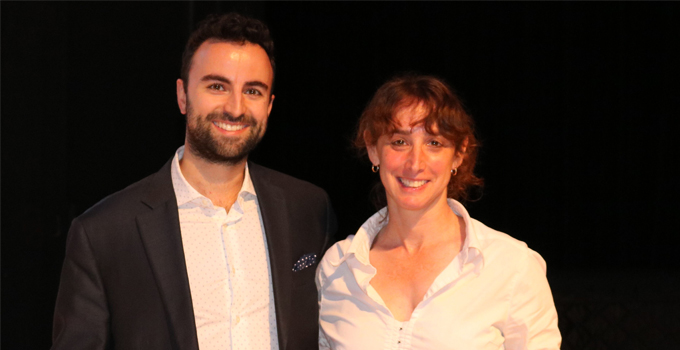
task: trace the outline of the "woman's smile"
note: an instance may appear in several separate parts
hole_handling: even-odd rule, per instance
[[[410,188],[419,188],[429,182],[428,180],[410,180],[405,178],[399,177],[398,178],[399,182],[405,187]]]

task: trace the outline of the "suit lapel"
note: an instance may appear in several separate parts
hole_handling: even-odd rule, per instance
[[[250,162],[248,164],[251,177],[257,196],[267,241],[269,258],[271,269],[276,313],[279,344],[280,349],[286,350],[290,333],[288,325],[292,312],[290,305],[292,282],[289,277],[292,266],[290,262],[294,261],[290,247],[291,243],[291,236],[289,218],[283,189],[273,184],[270,180],[266,169]]]
[[[146,196],[141,200],[152,209],[137,217],[137,226],[166,311],[172,332],[176,337],[175,341],[178,349],[198,349],[198,344],[192,303],[181,237],[178,210],[171,179],[171,160],[156,174],[150,183]]]

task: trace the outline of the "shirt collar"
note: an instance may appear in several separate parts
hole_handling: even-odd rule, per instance
[[[389,220],[387,216],[387,208],[386,206],[372,216],[360,227],[350,245],[345,255],[335,265],[339,265],[351,256],[353,256],[363,264],[365,265],[369,265],[369,254],[370,248],[375,238],[380,231]]]
[[[370,248],[375,238],[382,228],[388,223],[389,219],[387,216],[387,207],[384,207],[368,219],[357,232],[346,253],[343,257],[336,262],[331,262],[331,264],[337,267],[352,256],[364,265],[370,265],[369,258],[369,254]],[[448,198],[447,202],[449,206],[455,214],[463,218],[466,226],[466,237],[461,252],[460,257],[461,267],[468,262],[474,261],[478,255],[482,257],[481,262],[483,268],[483,254],[476,230],[471,217],[463,205],[454,199]]]
[[[209,199],[201,194],[191,186],[183,175],[180,167],[179,162],[183,157],[185,146],[182,146],[178,148],[172,161],[171,170],[171,175],[173,186],[175,193],[178,207],[181,207],[186,204],[192,202],[197,202],[204,204],[206,200],[208,204],[211,203]],[[250,176],[248,166],[246,162],[244,180],[237,199],[237,201],[242,207],[243,201],[254,200],[256,199],[256,193]]]
[[[474,261],[479,256],[481,256],[481,267],[483,267],[484,261],[482,246],[477,233],[477,227],[473,222],[471,217],[464,206],[459,202],[450,198],[446,201],[448,201],[449,206],[456,214],[464,219],[466,230],[466,237],[462,248],[460,257],[461,267],[466,263]]]

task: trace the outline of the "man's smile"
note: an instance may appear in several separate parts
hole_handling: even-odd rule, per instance
[[[214,121],[211,123],[217,127],[223,130],[228,131],[238,131],[248,127],[248,124],[231,124],[220,121]]]

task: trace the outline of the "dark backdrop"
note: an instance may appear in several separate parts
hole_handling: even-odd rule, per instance
[[[525,242],[544,256],[556,300],[566,349],[634,349],[678,343],[680,308],[675,287],[680,267],[673,238],[678,234],[676,213],[678,144],[679,5],[671,3],[230,3],[215,2],[127,3],[2,2],[2,345],[14,349],[47,348],[50,343],[51,319],[69,221],[105,196],[159,169],[183,142],[184,121],[176,106],[175,89],[183,46],[193,26],[208,13],[236,10],[261,18],[270,25],[277,48],[276,98],[266,137],[251,158],[261,164],[307,180],[328,190],[341,223],[336,240],[352,234],[373,211],[367,193],[376,179],[367,160],[358,158],[349,145],[357,118],[376,88],[397,72],[412,70],[444,77],[459,92],[476,121],[482,146],[477,173],[487,181],[482,199],[467,206],[472,216]]]

